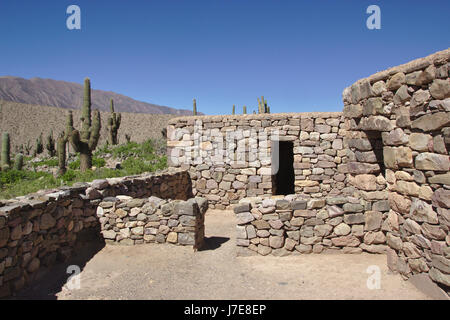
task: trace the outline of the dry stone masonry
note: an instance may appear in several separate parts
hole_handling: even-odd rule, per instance
[[[450,48],[379,73],[358,81],[343,91],[344,113],[311,113],[184,117],[170,120],[168,128],[168,153],[170,166],[188,170],[192,180],[193,193],[208,199],[214,208],[236,208],[238,220],[238,245],[262,254],[285,254],[291,252],[319,252],[325,249],[340,248],[347,252],[387,252],[389,268],[407,278],[416,273],[427,273],[435,282],[450,287],[450,79]],[[280,168],[287,163],[292,163],[293,178],[287,175],[279,176]],[[294,208],[299,200],[306,209]],[[292,157],[286,156],[292,148]],[[277,195],[286,196],[282,201]],[[293,188],[283,188],[292,184]]]
[[[338,249],[346,253],[386,253],[389,268],[407,278],[413,274],[425,273],[442,286],[450,286],[450,48],[424,58],[380,72],[359,81],[343,91],[344,108],[342,113],[303,113],[183,117],[170,120],[167,131],[167,144],[169,171],[164,173],[102,180],[46,191],[0,203],[0,297],[8,296],[35,280],[38,274],[56,262],[70,257],[75,246],[87,233],[101,236],[106,242],[122,244],[167,243],[200,247],[204,238],[204,215],[207,208],[233,208],[237,218],[237,245],[245,252],[278,255],[313,253]]]
[[[240,203],[233,208],[237,219],[236,237],[238,246],[247,248],[262,255],[270,254],[280,256],[302,253],[320,253],[325,250],[341,250],[346,253],[359,253],[363,251],[374,253],[384,253],[387,247],[382,223],[382,212],[364,211],[368,204],[365,200],[346,196],[315,198],[308,198],[301,195],[289,195],[287,196],[265,197],[242,199]]]
[[[241,199],[247,197],[276,194],[276,184],[271,151],[274,142],[291,142],[293,157],[289,164],[293,167],[292,193],[307,194],[317,199],[329,195],[338,195],[346,192],[346,176],[338,167],[345,161],[346,153],[343,144],[346,129],[343,114],[337,112],[329,113],[266,114],[188,117],[176,118],[168,122],[168,153],[170,166],[189,170],[193,186],[193,194],[208,198],[211,208],[230,208]],[[287,160],[280,158],[280,164]],[[280,157],[284,154],[280,151]]]
[[[207,200],[203,198],[192,198],[186,201],[178,200],[164,200],[154,196],[148,198],[140,199],[122,195],[122,196],[104,198],[99,204],[97,208],[97,214],[100,223],[103,237],[107,243],[117,243],[129,245],[148,243],[166,243],[185,245],[191,245],[197,248],[201,247],[204,239],[204,215],[208,207]]]
[[[152,242],[159,243],[168,243],[201,247],[204,235],[204,214],[207,208],[207,200],[199,198],[192,198],[191,185],[188,173],[178,170],[172,170],[164,173],[143,175],[134,177],[116,178],[77,184],[72,187],[64,187],[56,190],[46,191],[2,202],[0,208],[0,298],[9,296],[35,280],[48,270],[56,261],[65,261],[71,256],[74,249],[82,239],[98,237],[107,241],[127,245]]]
[[[450,287],[450,162],[449,158],[450,150],[450,50],[445,50],[424,58],[381,72],[359,81],[344,90],[343,94],[344,106],[344,116],[349,120],[348,147],[347,180],[359,190],[362,198],[386,198],[389,202],[389,212],[383,215],[388,255],[388,265],[391,270],[396,271],[406,278],[413,274],[425,272],[435,281]],[[380,211],[372,207],[371,212]]]

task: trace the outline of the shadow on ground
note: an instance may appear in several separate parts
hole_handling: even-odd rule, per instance
[[[205,237],[203,247],[198,250],[199,251],[204,251],[218,249],[224,243],[230,240],[230,238],[228,237],[221,237],[214,236],[210,237]]]
[[[42,269],[31,284],[10,298],[12,300],[56,300],[57,298],[56,294],[59,293],[66,284],[70,277],[74,276],[74,269],[79,269],[80,273],[84,269],[87,263],[101,250],[106,246],[104,240],[94,233],[88,233],[83,235],[76,245],[72,255],[69,259],[63,262],[59,262],[51,267]],[[75,266],[75,268],[69,268],[69,266]]]

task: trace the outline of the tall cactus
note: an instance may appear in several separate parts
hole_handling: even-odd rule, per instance
[[[270,113],[270,107],[269,107],[266,99],[264,99],[264,96],[261,96],[261,99],[257,98],[258,100],[258,113]]]
[[[73,123],[68,125],[68,131],[67,133],[71,144],[75,151],[80,153],[80,168],[82,172],[84,172],[92,167],[92,151],[94,151],[99,141],[101,125],[100,114],[98,110],[94,110],[93,115],[93,119],[91,119],[91,96],[90,79],[86,78],[84,82],[84,101],[82,109],[82,115],[80,119],[82,123],[81,132],[73,128]]]
[[[57,146],[58,164],[59,168],[58,171],[58,175],[63,175],[66,171],[66,150],[67,136],[68,135],[63,132],[62,132],[57,139]]]
[[[193,114],[194,116],[197,115],[197,112],[196,99],[193,99]]]
[[[55,155],[56,150],[55,149],[55,140],[53,138],[53,132],[52,130],[48,136],[47,135],[46,148],[49,153],[50,157],[54,157]]]
[[[4,132],[2,136],[2,141],[1,166],[2,170],[7,170],[9,169],[11,164],[10,155],[10,140],[9,133],[5,132]]]
[[[30,155],[31,153],[32,147],[30,143],[30,140],[28,140],[24,147],[26,155]]]
[[[232,115],[235,115],[235,105],[233,105],[232,110]]]
[[[19,153],[18,153],[15,158],[14,165],[14,170],[18,170],[18,171],[22,170],[23,166],[23,154]]]
[[[245,105],[243,107],[243,114],[247,114],[247,109]]]
[[[115,113],[114,108],[114,103],[112,98],[110,101],[110,106],[111,114],[109,118],[108,119],[108,130],[109,134],[108,139],[109,144],[113,145],[117,145],[118,143],[118,138],[117,140],[118,134],[118,130],[120,126],[121,122],[121,114],[119,113]]]
[[[35,154],[37,155],[42,153],[43,151],[42,132],[39,137],[36,140],[36,145]]]

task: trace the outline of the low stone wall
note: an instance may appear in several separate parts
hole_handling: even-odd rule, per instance
[[[387,213],[389,209],[384,201],[377,202],[377,208],[381,211],[366,211],[367,206],[371,204],[362,199],[341,196],[317,199],[305,198],[300,195],[290,195],[283,197],[273,197],[244,199],[233,208],[237,218],[237,245],[248,249],[263,255],[288,255],[292,253],[319,253],[325,250],[341,250],[345,253],[359,253],[363,251],[374,253],[384,253],[387,249],[385,232],[388,228]]]
[[[388,249],[388,265],[391,270],[400,273],[405,279],[416,273],[428,273],[433,280],[443,285],[450,286],[450,131],[450,48],[409,63],[383,71],[361,80],[344,90],[343,95],[345,116],[349,121],[348,147],[347,179],[359,190],[362,195],[374,192],[375,181],[385,180],[385,191],[389,200],[390,210],[388,218],[390,227],[386,234]]]
[[[58,261],[64,261],[70,257],[78,240],[87,234],[100,236],[101,228],[120,232],[123,223],[133,225],[131,212],[122,218],[117,217],[112,224],[115,213],[107,212],[108,208],[98,208],[98,204],[107,205],[114,196],[117,201],[124,195],[136,198],[157,197],[165,199],[187,200],[192,197],[190,178],[187,172],[179,170],[172,170],[166,173],[100,180],[89,183],[81,183],[74,186],[41,192],[2,202],[0,208],[0,297],[8,296],[35,280],[38,274]],[[178,216],[181,227],[172,229],[173,233],[177,230],[177,243],[195,244],[203,238],[203,228],[200,224],[192,229],[184,229],[183,224],[187,223],[192,224],[192,218],[182,217],[195,215],[195,223],[203,224],[198,213],[195,199],[187,202],[166,201],[155,211],[160,226],[155,237],[155,242],[160,242],[164,233],[167,229],[163,227],[165,218],[162,207],[174,208],[169,210],[172,214],[168,218]],[[126,207],[130,207],[133,200],[119,202]],[[202,213],[205,208],[205,201],[199,201]],[[109,216],[108,222],[98,217],[103,210],[103,218]],[[133,243],[140,243],[139,239],[129,236]],[[146,226],[153,215],[146,215]],[[191,230],[200,233],[193,237]],[[142,199],[134,202],[150,202]],[[158,210],[164,217],[159,217]]]
[[[256,196],[276,194],[274,176],[274,167],[272,149],[274,141],[289,141],[293,143],[293,156],[294,182],[296,195],[302,193],[318,198],[329,195],[337,195],[346,193],[346,176],[340,168],[346,157],[343,141],[347,129],[341,112],[311,112],[309,113],[272,114],[238,115],[183,117],[171,119],[168,126],[168,157],[170,166],[189,170],[193,185],[193,194],[209,199],[210,206],[220,209],[230,208],[242,198]]]
[[[148,243],[167,243],[183,245],[191,245],[195,248],[201,248],[204,238],[204,216],[208,207],[207,200],[199,197],[190,199],[186,201],[176,200],[164,200],[154,196],[145,199],[133,198],[126,196],[118,196],[105,198],[99,204],[97,208],[97,213],[101,226],[101,232],[103,237],[107,243],[116,243],[128,245]]]

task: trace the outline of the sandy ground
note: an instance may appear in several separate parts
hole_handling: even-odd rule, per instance
[[[203,251],[193,252],[192,248],[169,245],[142,245],[130,247],[110,245],[104,247],[86,262],[79,257],[70,262],[76,264],[78,258],[81,265],[85,264],[80,275],[80,289],[68,290],[67,277],[62,270],[56,271],[41,281],[41,285],[24,292],[19,298],[58,299],[334,299],[431,299],[409,282],[405,281],[398,275],[390,274],[386,266],[386,256],[382,255],[359,254],[355,255],[337,253],[300,255],[284,257],[237,256],[235,242],[235,222],[233,213],[229,211],[208,211],[206,218],[207,247]],[[381,273],[381,289],[371,289],[367,288],[367,281],[371,274],[367,273],[368,266],[379,266]]]

